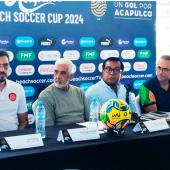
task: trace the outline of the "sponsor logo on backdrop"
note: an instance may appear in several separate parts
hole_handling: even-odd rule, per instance
[[[146,47],[147,45],[147,39],[146,38],[138,37],[134,39],[133,43],[135,47]]]
[[[54,65],[50,64],[43,64],[45,65],[41,65],[38,67],[38,71],[40,75],[53,75],[54,73]]]
[[[104,38],[104,37],[99,40],[99,45],[102,46],[108,47],[112,45],[113,45],[113,39],[108,37],[109,38]]]
[[[60,40],[60,44],[63,46],[75,46],[75,39],[73,38],[63,38],[61,39]]]
[[[26,97],[30,97],[34,96],[35,92],[35,90],[33,86],[24,86],[24,89]]]
[[[147,63],[145,62],[135,62],[133,66],[133,69],[136,71],[143,71],[147,70]]]
[[[0,36],[0,48],[6,48],[10,46],[11,45],[10,38],[6,36]]]
[[[10,7],[16,4],[17,3],[20,10],[25,13],[31,13],[36,11],[46,5],[53,4],[51,5],[56,5],[54,3],[50,2],[45,2],[42,4],[43,3],[39,4],[37,3],[39,2],[32,2],[32,8],[30,8],[30,2],[29,5],[29,9],[27,5],[26,6],[27,2],[19,1],[18,2],[14,1],[15,2],[11,1],[4,1],[4,3],[5,5]]]
[[[7,51],[7,52],[9,56],[9,60],[10,62],[14,59],[14,55],[12,51]]]
[[[17,75],[20,76],[30,76],[34,74],[35,70],[34,66],[32,65],[19,65],[15,68],[17,69],[15,70]]]
[[[97,60],[98,56],[98,54],[96,50],[85,50],[82,52],[82,56],[83,60],[87,61],[88,60]]]
[[[124,59],[134,59],[136,54],[134,50],[123,50],[121,53],[121,57]]]
[[[9,77],[12,73],[12,69],[13,68],[9,67],[8,75]]]
[[[17,52],[17,56],[16,56],[18,61],[33,61],[35,58],[35,53],[32,51],[19,51]]]
[[[151,57],[151,51],[149,50],[138,50],[137,54],[137,58],[142,59],[147,59]]]
[[[64,50],[63,57],[64,58],[71,60],[79,60],[80,56],[80,55],[79,51],[75,50],[66,50],[65,52]]]
[[[19,36],[15,38],[15,45],[18,47],[33,47],[34,45],[34,41],[33,37],[27,36]]]
[[[91,11],[93,15],[97,17],[101,17],[105,15],[107,9],[107,5],[105,1],[91,1]]]
[[[43,47],[50,47],[54,46],[56,42],[54,38],[52,37],[41,37],[39,40],[39,45]]]
[[[82,83],[81,82],[80,87],[85,93],[87,89],[95,83]]]
[[[123,62],[124,68],[124,72],[126,72],[130,71],[131,67],[131,64],[128,62]]]
[[[84,63],[80,65],[80,72],[83,73],[91,73],[95,72],[96,67],[95,66],[93,63]]]
[[[146,81],[144,80],[135,80],[133,83],[133,88],[135,89],[139,89],[141,85]]]
[[[99,73],[100,72],[102,72],[102,67],[103,63],[100,63],[98,66]]]
[[[100,53],[101,60],[102,59],[104,60],[110,57],[119,57],[119,51],[117,50],[102,50]]]
[[[38,57],[40,61],[55,61],[61,57],[61,53],[58,51],[41,51],[38,53]]]
[[[32,111],[32,105],[34,101],[32,100],[27,100],[26,105],[27,103],[27,107],[29,111]]]
[[[75,64],[73,64],[73,72],[74,74],[77,70],[77,68]]]
[[[153,7],[151,3],[149,2],[142,2],[140,1],[136,2],[118,1],[113,3],[113,12],[114,18],[119,19],[128,19],[132,20],[136,19],[143,20],[152,20],[152,7]]]
[[[128,38],[119,38],[117,41],[117,45],[123,47],[128,47],[130,44],[130,39]]]
[[[96,43],[95,39],[92,37],[81,37],[79,41],[80,46],[83,47],[94,47]]]

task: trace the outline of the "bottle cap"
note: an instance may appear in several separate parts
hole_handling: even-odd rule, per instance
[[[40,99],[37,104],[38,106],[42,106],[43,104],[43,103]]]
[[[91,98],[91,102],[92,101],[94,102],[99,101],[98,97],[95,96]]]

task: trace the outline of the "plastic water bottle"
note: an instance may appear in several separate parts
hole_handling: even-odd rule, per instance
[[[38,101],[36,109],[36,116],[35,114],[36,122],[36,133],[40,133],[42,138],[45,138],[46,133],[45,132],[45,116],[46,118],[45,108],[42,101]]]
[[[89,116],[90,123],[91,121],[93,125],[97,128],[98,127],[98,123],[100,110],[100,103],[98,98],[97,97],[93,97],[91,100],[90,107],[90,118]]]

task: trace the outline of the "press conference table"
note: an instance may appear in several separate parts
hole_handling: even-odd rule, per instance
[[[58,135],[59,129],[63,129],[75,127],[75,124],[70,126],[63,126],[59,128],[55,127],[47,127],[47,137],[44,141],[45,146],[41,147],[18,150],[4,152],[0,152],[0,169],[12,169],[10,170],[21,169],[23,170],[28,169],[30,170],[35,169],[48,169],[46,170],[59,169],[75,168],[82,169],[113,169],[117,170],[122,169],[122,170],[129,169],[141,169],[139,168],[148,169],[170,169],[169,162],[170,164],[170,129],[164,131],[151,133],[136,133],[132,132],[133,125],[129,125],[125,128],[125,132],[123,136],[115,136],[107,133],[101,134],[101,138],[97,140],[84,141],[71,143],[61,143],[56,140]],[[1,132],[0,137],[13,136],[18,135],[31,134],[35,132],[35,129],[26,129],[21,131]]]

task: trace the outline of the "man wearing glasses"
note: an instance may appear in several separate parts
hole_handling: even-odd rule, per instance
[[[20,129],[24,129],[27,125],[27,110],[25,93],[23,87],[19,84],[10,80],[7,79],[7,77],[9,73],[9,56],[7,52],[3,51],[0,50],[0,131],[7,131]]]
[[[135,97],[133,93],[128,90],[124,85],[120,83],[121,76],[123,72],[124,68],[124,66],[120,59],[121,58],[111,57],[109,58],[108,58],[103,62],[102,69],[102,79],[94,85],[88,88],[88,89],[86,92],[86,96],[90,105],[91,100],[93,97],[97,97],[100,102],[101,106],[107,101],[110,99],[114,98],[121,99],[127,102],[129,105],[132,112],[135,112],[135,107],[134,103]]]
[[[140,89],[139,93],[140,101],[142,106],[143,112],[160,111],[165,111],[169,112],[170,110],[170,56],[168,55],[163,55],[159,60],[156,69],[156,77],[155,77],[148,81],[143,84]]]

